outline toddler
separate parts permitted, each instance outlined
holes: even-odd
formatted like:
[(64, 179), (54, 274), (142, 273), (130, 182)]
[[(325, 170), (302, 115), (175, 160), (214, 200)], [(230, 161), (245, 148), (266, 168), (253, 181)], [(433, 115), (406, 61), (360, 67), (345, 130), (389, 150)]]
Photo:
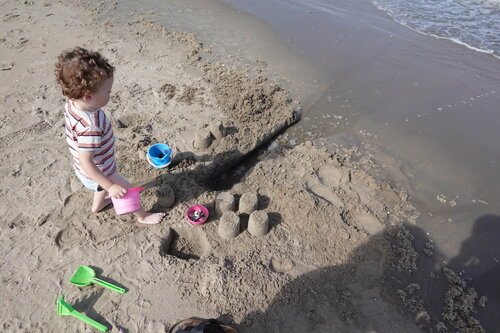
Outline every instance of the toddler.
[[(112, 125), (102, 109), (109, 101), (113, 83), (113, 75), (115, 68), (103, 57), (97, 52), (93, 52), (76, 46), (74, 49), (63, 52), (58, 58), (55, 71), (57, 81), (61, 86), (63, 95), (67, 97), (64, 114), (65, 122), (66, 140), (74, 160), (73, 166), (77, 176), (85, 187), (94, 192), (92, 212), (97, 213), (110, 204), (110, 198), (121, 198), (131, 186), (129, 182), (118, 173), (115, 155), (115, 139), (113, 134)], [(151, 224), (157, 224), (164, 218), (164, 213), (149, 213), (142, 209), (135, 213), (140, 223)]]

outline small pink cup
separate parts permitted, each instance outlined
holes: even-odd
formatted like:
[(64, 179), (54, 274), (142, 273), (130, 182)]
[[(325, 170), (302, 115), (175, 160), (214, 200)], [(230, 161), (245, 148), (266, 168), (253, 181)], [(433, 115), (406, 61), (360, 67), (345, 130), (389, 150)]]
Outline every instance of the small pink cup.
[(118, 199), (112, 198), (113, 205), (115, 210), (118, 215), (122, 215), (137, 212), (142, 208), (140, 200), (140, 192), (145, 189), (142, 187), (138, 187), (134, 188), (129, 188), (126, 193), (122, 198)]
[[(208, 218), (209, 214), (208, 210), (205, 206), (201, 205), (194, 205), (189, 208), (186, 213), (186, 217), (189, 223), (193, 225), (201, 225), (205, 223)], [(205, 215), (199, 218), (195, 221), (194, 221), (189, 217), (196, 211), (200, 211)]]

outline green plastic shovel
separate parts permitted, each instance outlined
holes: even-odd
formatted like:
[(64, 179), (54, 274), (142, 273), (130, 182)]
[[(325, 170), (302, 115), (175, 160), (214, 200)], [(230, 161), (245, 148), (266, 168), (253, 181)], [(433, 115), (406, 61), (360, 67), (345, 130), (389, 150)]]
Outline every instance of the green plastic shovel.
[(82, 321), (96, 329), (102, 332), (108, 332), (108, 327), (94, 320), (79, 312), (74, 309), (71, 305), (64, 301), (64, 297), (62, 296), (57, 299), (56, 306), (56, 311), (57, 315), (66, 316), (72, 316)]
[(81, 287), (90, 285), (94, 283), (107, 288), (121, 294), (125, 294), (126, 290), (113, 284), (100, 279), (96, 277), (95, 271), (91, 268), (87, 266), (80, 266), (71, 278), (70, 281), (73, 284)]

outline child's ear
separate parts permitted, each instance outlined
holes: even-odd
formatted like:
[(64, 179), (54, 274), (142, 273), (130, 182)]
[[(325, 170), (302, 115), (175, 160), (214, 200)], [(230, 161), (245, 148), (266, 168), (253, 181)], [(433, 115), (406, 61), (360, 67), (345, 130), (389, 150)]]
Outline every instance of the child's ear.
[(84, 101), (88, 102), (92, 100), (92, 95), (88, 94), (83, 97)]

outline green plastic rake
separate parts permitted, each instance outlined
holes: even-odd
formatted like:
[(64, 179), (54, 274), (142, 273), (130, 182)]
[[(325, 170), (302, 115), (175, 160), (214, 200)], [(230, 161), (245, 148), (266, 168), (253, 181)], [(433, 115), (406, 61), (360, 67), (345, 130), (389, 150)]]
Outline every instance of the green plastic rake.
[(63, 295), (57, 299), (56, 306), (56, 311), (57, 315), (64, 316), (72, 316), (82, 321), (96, 329), (102, 332), (108, 332), (108, 327), (96, 321), (77, 311), (69, 304), (70, 303), (65, 302)]

